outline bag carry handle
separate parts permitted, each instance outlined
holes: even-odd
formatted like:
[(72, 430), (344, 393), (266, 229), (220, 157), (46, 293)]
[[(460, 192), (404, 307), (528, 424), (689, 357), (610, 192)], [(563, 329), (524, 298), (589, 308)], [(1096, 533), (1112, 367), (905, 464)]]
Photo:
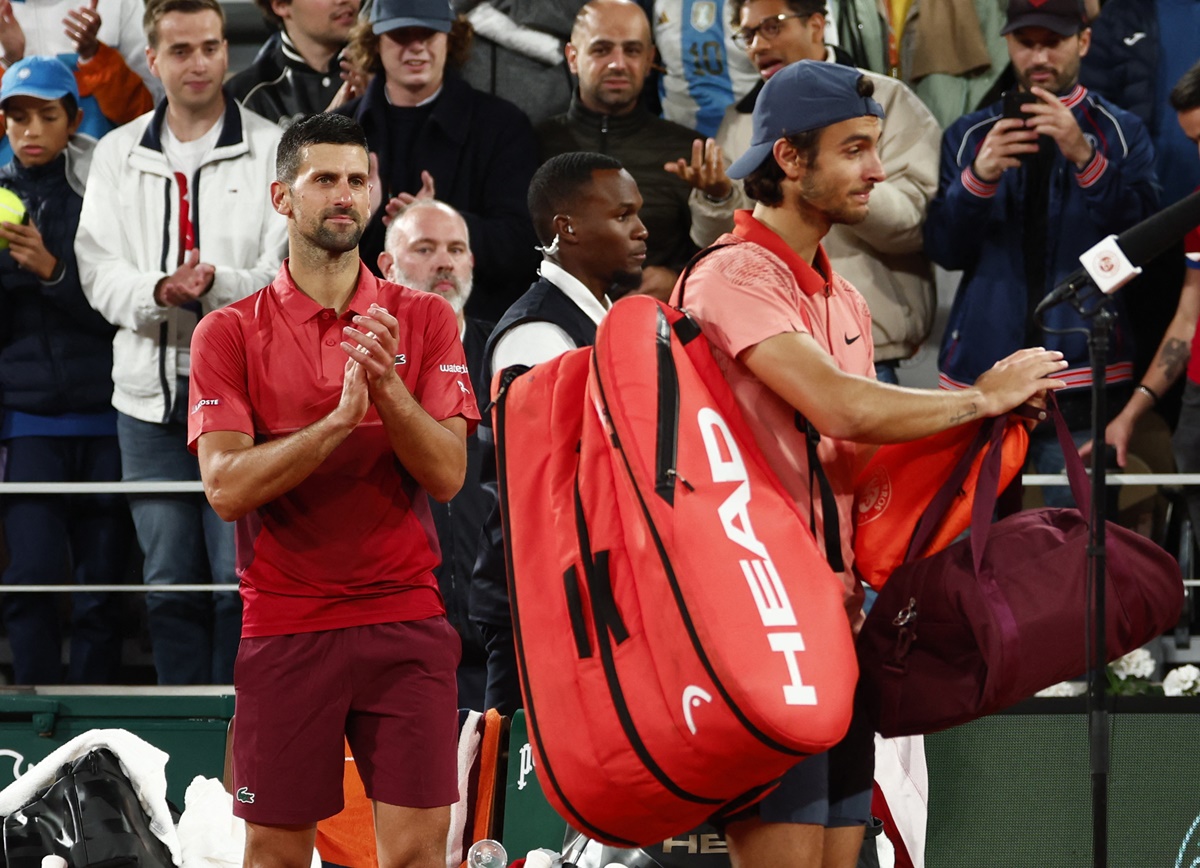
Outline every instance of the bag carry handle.
[(1002, 440), (1007, 427), (1006, 420), (998, 416), (983, 420), (974, 438), (946, 480), (927, 506), (913, 533), (903, 563), (909, 563), (919, 558), (948, 512), (953, 501), (958, 495), (974, 460), (989, 443), (998, 437)]
[[(981, 466), (972, 513), (971, 543), (976, 576), (982, 578), (982, 563), (998, 493), (1000, 473), (1002, 464), (1002, 437), (993, 436), (988, 452)], [(1087, 521), (1091, 490), (1091, 484), (1053, 392), (1047, 395), (1047, 411), (1054, 424), (1061, 449), (1064, 455), (1066, 472), (1076, 507)]]

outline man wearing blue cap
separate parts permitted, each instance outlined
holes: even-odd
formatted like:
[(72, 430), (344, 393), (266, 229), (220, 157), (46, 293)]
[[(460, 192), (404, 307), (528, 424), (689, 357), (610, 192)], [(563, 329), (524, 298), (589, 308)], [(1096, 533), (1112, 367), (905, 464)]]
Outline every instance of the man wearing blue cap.
[[(875, 444), (921, 438), (985, 416), (999, 416), (1056, 384), (1048, 376), (1063, 367), (1060, 353), (1026, 349), (997, 364), (965, 392), (937, 392), (904, 388), (875, 381), (870, 315), (860, 294), (832, 270), (821, 242), (833, 225), (858, 223), (868, 216), (871, 189), (885, 177), (877, 150), (883, 116), (870, 82), (857, 69), (806, 59), (780, 70), (763, 87), (753, 113), (753, 144), (727, 173), (742, 180), (756, 207), (736, 214), (734, 231), (718, 239), (719, 246), (696, 265), (686, 288), (687, 307), (704, 332), (763, 453), (804, 516), (812, 517), (827, 560), (844, 582), (847, 618), (855, 631), (861, 623), (862, 587), (853, 569), (853, 478)], [(802, 761), (784, 776), (780, 786), (747, 812), (723, 820), (734, 867), (847, 868), (855, 864), (870, 813), (873, 770), (873, 735), (869, 723), (857, 715), (843, 741), (827, 752)], [(810, 455), (827, 477), (837, 511), (824, 515), (809, 482)]]
[[(82, 115), (74, 73), (54, 57), (30, 56), (11, 65), (0, 84), (0, 106), (15, 158), (0, 170), (0, 185), (19, 196), (27, 211), (26, 221), (0, 223), (0, 353), (0, 443), (9, 453), (3, 476), (5, 482), (64, 481), (112, 482), (121, 479), (115, 412), (111, 406), (112, 328), (88, 303), (82, 291), (73, 248), (93, 139), (76, 134)], [(60, 496), (5, 494), (0, 506), (10, 557), (3, 584), (113, 584), (121, 581), (133, 531), (123, 496), (111, 494)], [(15, 681), (20, 684), (46, 684), (64, 681), (58, 600), (54, 594), (4, 594), (0, 606), (12, 649)], [(71, 646), (66, 681), (112, 684), (119, 671), (121, 639), (117, 594), (71, 594)]]

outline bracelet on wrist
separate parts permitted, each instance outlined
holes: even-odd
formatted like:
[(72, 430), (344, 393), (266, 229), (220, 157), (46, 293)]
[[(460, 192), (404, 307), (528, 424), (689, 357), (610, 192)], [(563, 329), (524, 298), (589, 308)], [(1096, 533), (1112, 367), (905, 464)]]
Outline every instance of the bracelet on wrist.
[(1142, 392), (1144, 394), (1151, 400), (1153, 405), (1157, 405), (1160, 399), (1158, 394), (1151, 388), (1144, 384), (1140, 384), (1136, 387), (1136, 391)]

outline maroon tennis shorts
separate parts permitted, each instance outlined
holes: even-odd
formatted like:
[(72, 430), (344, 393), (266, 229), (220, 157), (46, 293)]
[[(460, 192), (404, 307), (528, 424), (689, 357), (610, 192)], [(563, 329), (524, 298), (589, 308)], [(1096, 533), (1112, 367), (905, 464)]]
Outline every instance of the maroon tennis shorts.
[(236, 709), (233, 731), (234, 814), (254, 823), (273, 825), (309, 824), (338, 813), (343, 805), (344, 737), (349, 740), (368, 797), (388, 804), (425, 809), (457, 802), (457, 690), (455, 672), (462, 648), (455, 630), (443, 616), (416, 621), (387, 623), (319, 632), (242, 639), (235, 667)]

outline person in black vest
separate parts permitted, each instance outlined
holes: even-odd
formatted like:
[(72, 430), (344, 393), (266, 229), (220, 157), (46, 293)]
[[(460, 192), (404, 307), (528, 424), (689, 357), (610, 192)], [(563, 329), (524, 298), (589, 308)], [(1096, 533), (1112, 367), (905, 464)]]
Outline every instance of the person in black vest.
[[(384, 251), (378, 258), (378, 268), (387, 280), (419, 290), (439, 294), (450, 303), (456, 315), (471, 383), (476, 395), (486, 394), (489, 386), (483, 376), (485, 344), (495, 324), (465, 315), (464, 310), (472, 290), (474, 261), (466, 221), (453, 207), (434, 199), (419, 199), (408, 205), (389, 222)], [(441, 549), (441, 564), (435, 571), (449, 619), (462, 640), (462, 655), (457, 671), (459, 707), (483, 711), (487, 668), (483, 637), (468, 616), (470, 578), (476, 560), (480, 535), (492, 503), (480, 484), (482, 450), (476, 433), (467, 436), (467, 467), (464, 485), (448, 503), (429, 502)]]
[[(597, 326), (611, 305), (610, 296), (640, 287), (648, 233), (639, 216), (643, 201), (633, 178), (614, 157), (590, 152), (570, 152), (551, 158), (533, 174), (527, 202), (543, 255), (539, 279), (509, 308), (494, 329), (485, 349), (485, 383), (491, 383), (492, 373), (514, 365), (530, 366), (550, 360), (568, 350), (593, 344)], [(521, 706), (516, 667), (499, 512), (496, 503), (495, 470), (490, 427), (479, 431), (492, 460), (485, 463), (484, 484), (492, 503), (472, 581), (469, 612), (485, 637), (488, 653), (487, 706), (508, 715)]]

